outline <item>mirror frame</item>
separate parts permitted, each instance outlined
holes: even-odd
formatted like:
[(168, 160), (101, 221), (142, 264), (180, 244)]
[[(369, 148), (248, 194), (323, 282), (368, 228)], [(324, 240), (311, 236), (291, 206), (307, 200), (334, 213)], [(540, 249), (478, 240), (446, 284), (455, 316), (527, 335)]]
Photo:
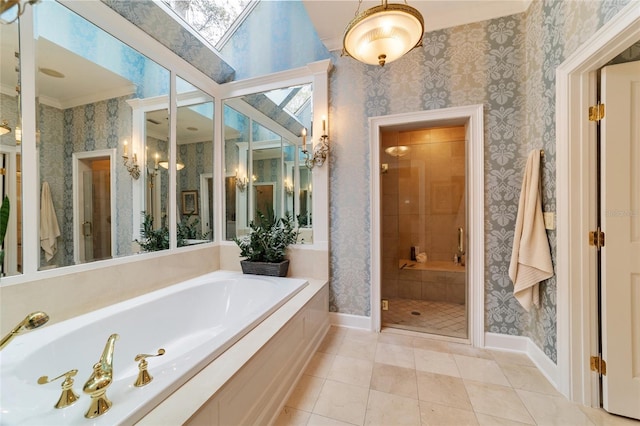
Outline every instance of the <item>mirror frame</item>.
[[(313, 87), (313, 129), (322, 129), (322, 117), (329, 117), (329, 103), (328, 96), (329, 72), (331, 68), (331, 61), (327, 59), (311, 63), (306, 66), (254, 78), (227, 83), (221, 86), (222, 94), (217, 100), (217, 110), (221, 112), (225, 101), (247, 95), (311, 83)], [(329, 232), (329, 174), (330, 158), (322, 167), (314, 167), (312, 175), (312, 185), (313, 189), (312, 208), (314, 219), (312, 223), (313, 243), (303, 245), (319, 249), (328, 250)], [(224, 141), (223, 114), (217, 114), (216, 119), (216, 141)], [(224, 216), (224, 183), (218, 187), (218, 192), (222, 194), (215, 207), (219, 218)], [(221, 171), (221, 176), (224, 176), (224, 164), (222, 164), (224, 144), (220, 142), (215, 148), (220, 159), (218, 166)], [(223, 221), (216, 220), (216, 235), (223, 235)], [(307, 140), (314, 146), (319, 143), (320, 134), (316, 134), (313, 141)], [(235, 245), (234, 241), (221, 241), (220, 245)], [(330, 123), (327, 119), (327, 134), (330, 134)], [(297, 243), (294, 247), (303, 246)]]

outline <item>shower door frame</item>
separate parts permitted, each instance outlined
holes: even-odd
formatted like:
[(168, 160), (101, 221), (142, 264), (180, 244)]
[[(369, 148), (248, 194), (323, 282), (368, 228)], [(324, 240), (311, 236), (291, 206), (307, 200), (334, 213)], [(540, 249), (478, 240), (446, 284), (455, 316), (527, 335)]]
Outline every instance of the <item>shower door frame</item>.
[(431, 127), (461, 125), (465, 126), (466, 154), (467, 230), (468, 245), (467, 268), (468, 339), (450, 338), (459, 341), (468, 341), (472, 346), (484, 347), (484, 143), (483, 104), (474, 105), (375, 117), (369, 117), (370, 138), (371, 228), (371, 326), (374, 331), (380, 332), (381, 328), (381, 242), (381, 203), (380, 162), (381, 130), (386, 127), (407, 125), (413, 128), (420, 126), (426, 128)]

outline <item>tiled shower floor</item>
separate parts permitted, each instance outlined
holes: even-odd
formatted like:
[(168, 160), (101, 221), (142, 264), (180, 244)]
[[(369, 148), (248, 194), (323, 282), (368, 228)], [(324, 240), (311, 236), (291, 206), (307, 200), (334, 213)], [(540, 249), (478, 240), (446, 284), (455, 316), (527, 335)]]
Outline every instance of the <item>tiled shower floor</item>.
[(387, 327), (398, 328), (447, 336), (461, 338), (467, 338), (467, 323), (465, 309), (465, 305), (446, 302), (437, 302), (421, 300), (399, 299), (389, 299), (389, 310), (382, 312), (382, 325)]

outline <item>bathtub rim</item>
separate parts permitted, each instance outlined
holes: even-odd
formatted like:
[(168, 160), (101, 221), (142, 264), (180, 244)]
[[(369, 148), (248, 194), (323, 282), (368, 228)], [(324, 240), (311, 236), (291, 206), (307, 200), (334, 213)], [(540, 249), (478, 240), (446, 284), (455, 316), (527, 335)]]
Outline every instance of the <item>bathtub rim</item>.
[[(204, 404), (223, 390), (225, 386), (238, 372), (263, 347), (288, 323), (293, 319), (295, 315), (325, 287), (329, 285), (329, 281), (322, 279), (307, 279), (308, 284), (271, 315), (255, 327), (242, 338), (199, 372), (186, 382), (178, 389), (158, 404), (135, 424), (142, 426), (154, 426), (160, 424), (185, 424)], [(330, 324), (327, 305), (326, 330)]]
[[(269, 277), (254, 275), (245, 275), (236, 271), (218, 270), (197, 277), (138, 296), (74, 317), (52, 324), (48, 333), (37, 333), (46, 329), (35, 330), (23, 336), (27, 339), (11, 342), (15, 345), (10, 352), (5, 350), (0, 353), (0, 361), (4, 370), (10, 372), (16, 368), (25, 358), (30, 356), (40, 347), (45, 346), (53, 342), (58, 338), (74, 332), (77, 328), (78, 323), (85, 324), (96, 323), (122, 311), (136, 308), (141, 300), (148, 303), (180, 292), (211, 283), (240, 279), (245, 279), (251, 281), (287, 281), (292, 283), (296, 286), (294, 290), (290, 291), (257, 319), (239, 329), (233, 338), (233, 342), (226, 341), (216, 350), (217, 354), (211, 359), (206, 358), (201, 360), (180, 377), (186, 376), (186, 381), (172, 382), (157, 395), (148, 400), (143, 400), (129, 413), (117, 419), (119, 423), (137, 421), (141, 419), (185, 383), (198, 374), (201, 370), (221, 356), (236, 343), (285, 305), (290, 300), (309, 285), (307, 279), (299, 278)], [(28, 350), (27, 354), (20, 350), (21, 346)], [(76, 392), (78, 386), (82, 381), (76, 381)], [(95, 419), (99, 423), (105, 418)], [(126, 378), (120, 376), (119, 381)]]

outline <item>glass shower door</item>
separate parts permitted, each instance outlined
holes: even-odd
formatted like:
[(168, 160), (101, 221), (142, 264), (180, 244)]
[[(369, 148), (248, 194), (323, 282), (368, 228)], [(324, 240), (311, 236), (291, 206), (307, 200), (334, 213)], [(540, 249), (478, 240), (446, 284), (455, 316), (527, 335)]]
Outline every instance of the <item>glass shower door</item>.
[(466, 254), (465, 250), (466, 208), (466, 179), (465, 128), (461, 126), (450, 128), (436, 128), (383, 132), (381, 156), (383, 165), (382, 184), (382, 231), (383, 247), (382, 296), (383, 300), (382, 325), (386, 326), (459, 338), (467, 338), (468, 334)]

